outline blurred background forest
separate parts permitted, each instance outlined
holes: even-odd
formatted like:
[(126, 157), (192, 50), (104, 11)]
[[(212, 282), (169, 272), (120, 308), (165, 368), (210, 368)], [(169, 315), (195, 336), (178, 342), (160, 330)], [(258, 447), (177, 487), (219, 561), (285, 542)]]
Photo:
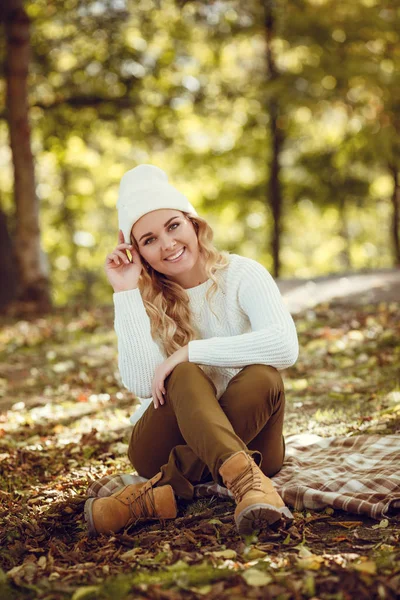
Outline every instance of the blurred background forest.
[(2, 66), (0, 124), (0, 254), (2, 289), (0, 303), (3, 307), (15, 298), (41, 303), (89, 305), (111, 303), (111, 290), (103, 271), (105, 256), (117, 243), (116, 203), (119, 180), (125, 171), (141, 163), (152, 163), (166, 170), (172, 183), (185, 193), (214, 229), (216, 246), (260, 260), (275, 277), (304, 277), (400, 265), (399, 227), (400, 179), (400, 8), (398, 2), (371, 0), (218, 0), (213, 2), (161, 0), (6, 0), (0, 13), (4, 33), (0, 47)]

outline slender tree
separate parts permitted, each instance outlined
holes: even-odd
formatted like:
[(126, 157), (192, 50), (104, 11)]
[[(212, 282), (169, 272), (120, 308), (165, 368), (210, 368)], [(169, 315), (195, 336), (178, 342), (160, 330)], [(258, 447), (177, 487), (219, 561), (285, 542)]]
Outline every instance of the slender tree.
[[(0, 280), (2, 284), (0, 287), (0, 309), (8, 304), (15, 298), (17, 290), (17, 272), (13, 268), (13, 264), (15, 260), (13, 245), (7, 226), (7, 219), (5, 214), (0, 208)], [(3, 285), (5, 281), (7, 285)]]
[(392, 215), (392, 229), (393, 251), (395, 265), (400, 267), (400, 244), (399, 235), (400, 213), (400, 184), (399, 171), (395, 164), (390, 164), (389, 167), (393, 180), (393, 191), (391, 199), (393, 212)]
[[(280, 179), (280, 156), (284, 140), (282, 131), (279, 121), (279, 101), (273, 91), (268, 96), (266, 109), (269, 115), (269, 122), (271, 145), (271, 159), (269, 171), (268, 188), (266, 198), (270, 205), (273, 217), (272, 253), (273, 261), (273, 275), (279, 278), (281, 265), (280, 256), (280, 247), (282, 224), (282, 197)], [(268, 73), (268, 84), (273, 87), (279, 76), (274, 58), (272, 44), (276, 26), (276, 10), (274, 0), (265, 0), (265, 16), (266, 58)]]
[(7, 91), (6, 96), (6, 106), (14, 173), (14, 190), (16, 225), (14, 240), (15, 253), (19, 277), (18, 282), (17, 299), (31, 304), (36, 311), (43, 312), (50, 308), (49, 282), (40, 242), (39, 211), (39, 204), (36, 192), (33, 155), (31, 149), (27, 83), (30, 55), (30, 22), (22, 0), (8, 0), (2, 8), (2, 18), (4, 22), (6, 38), (6, 62), (5, 67)]

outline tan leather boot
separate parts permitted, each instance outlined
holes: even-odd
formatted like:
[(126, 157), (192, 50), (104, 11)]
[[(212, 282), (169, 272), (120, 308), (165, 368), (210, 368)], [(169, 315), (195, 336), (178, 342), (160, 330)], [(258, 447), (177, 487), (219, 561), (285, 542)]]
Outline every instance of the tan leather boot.
[(293, 516), (275, 489), (270, 479), (264, 475), (251, 457), (244, 451), (240, 451), (225, 461), (220, 468), (219, 472), (226, 486), (233, 494), (237, 504), (234, 516), (237, 529), (241, 535), (249, 535), (255, 530), (259, 530), (284, 518), (292, 521)]
[(85, 502), (84, 513), (90, 535), (95, 536), (101, 533), (117, 532), (124, 527), (142, 520), (171, 519), (175, 518), (177, 514), (177, 508), (175, 496), (171, 485), (153, 487), (161, 479), (161, 472), (143, 484), (133, 484), (125, 486), (106, 498), (90, 498)]

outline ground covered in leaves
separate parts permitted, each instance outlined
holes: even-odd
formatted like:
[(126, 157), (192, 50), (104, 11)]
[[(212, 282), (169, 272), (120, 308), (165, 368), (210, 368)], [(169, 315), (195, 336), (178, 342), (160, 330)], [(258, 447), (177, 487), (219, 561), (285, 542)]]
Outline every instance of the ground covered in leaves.
[[(39, 598), (47, 600), (223, 598), (334, 599), (396, 599), (400, 589), (400, 518), (376, 521), (328, 509), (324, 512), (295, 512), (295, 522), (289, 527), (241, 540), (234, 529), (232, 501), (209, 498), (181, 505), (178, 518), (162, 527), (159, 523), (128, 529), (112, 537), (88, 538), (82, 512), (88, 483), (105, 475), (132, 471), (126, 456), (133, 396), (122, 388), (118, 373), (112, 308), (82, 313), (58, 312), (45, 319), (1, 321), (0, 342), (0, 599)], [(324, 303), (295, 317), (301, 348), (297, 365), (283, 372), (287, 402), (286, 434), (308, 432), (324, 436), (400, 432), (400, 391), (399, 304), (391, 302), (355, 308)]]

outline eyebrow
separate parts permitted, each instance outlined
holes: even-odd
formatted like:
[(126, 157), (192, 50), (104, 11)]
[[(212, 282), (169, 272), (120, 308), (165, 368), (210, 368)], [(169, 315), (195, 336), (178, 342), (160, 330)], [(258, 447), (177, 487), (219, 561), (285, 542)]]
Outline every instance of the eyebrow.
[[(148, 232), (140, 237), (139, 242), (144, 238), (155, 234), (151, 233), (153, 232)], [(178, 218), (178, 215), (175, 215), (167, 221), (164, 225), (165, 228), (173, 219)]]

